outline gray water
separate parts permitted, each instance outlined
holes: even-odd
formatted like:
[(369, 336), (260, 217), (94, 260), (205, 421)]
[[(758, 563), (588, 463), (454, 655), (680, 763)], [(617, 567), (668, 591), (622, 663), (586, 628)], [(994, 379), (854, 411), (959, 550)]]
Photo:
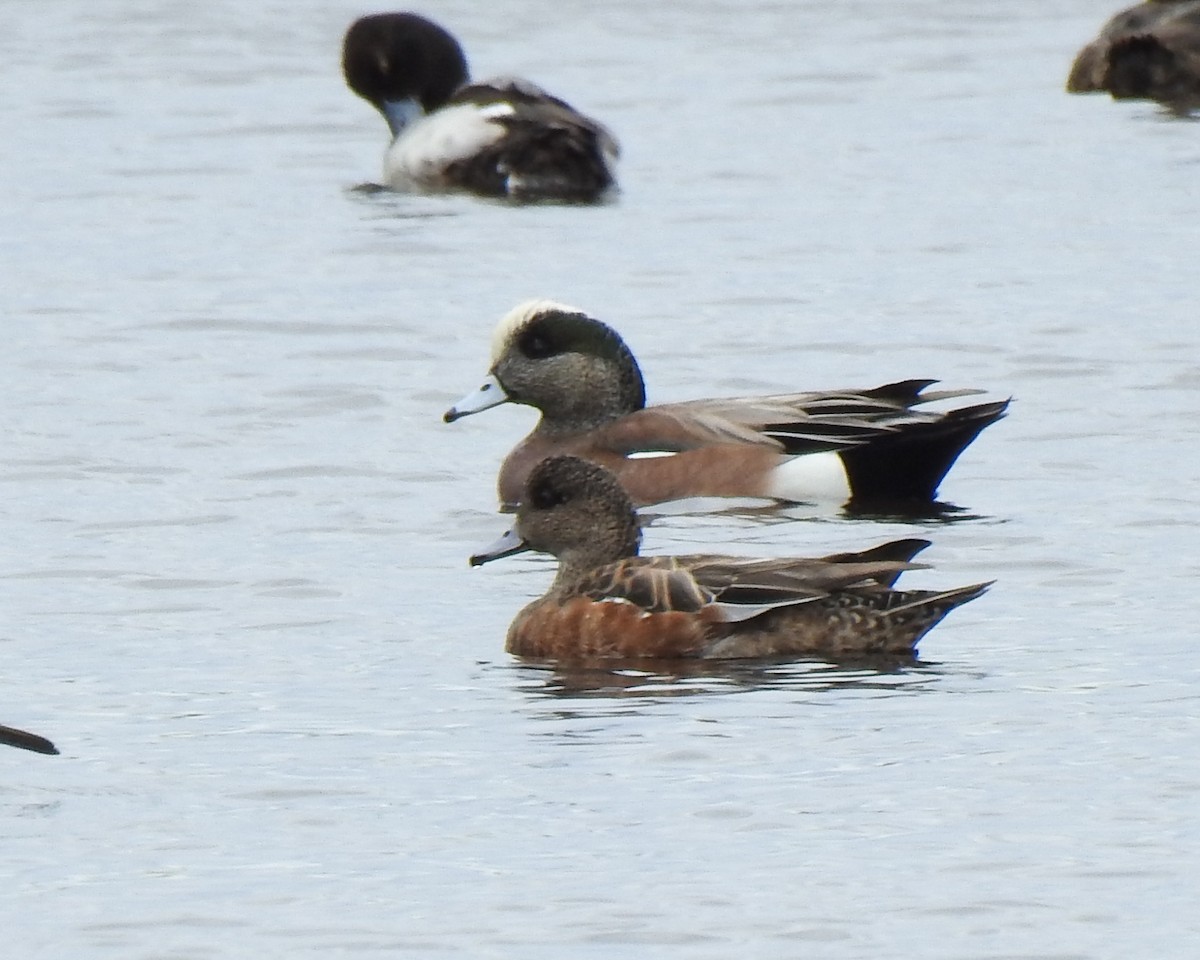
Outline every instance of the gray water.
[[(1200, 127), (1155, 107), (1061, 93), (1071, 57), (1115, 8), (1087, 1), (633, 4), (450, 1), (428, 9), (461, 37), (477, 74), (524, 73), (605, 120), (623, 140), (622, 195), (610, 206), (519, 208), (467, 199), (364, 195), (351, 188), (380, 175), (385, 126), (339, 79), (340, 33), (364, 8), (343, 2), (49, 0), (7, 4), (0, 46), (3, 452), (0, 462), (0, 720), (51, 736), (63, 756), (0, 751), (0, 916), (8, 956), (27, 958), (422, 957), (1192, 958), (1200, 941), (1200, 675), (1197, 636), (1200, 326), (1197, 322)], [(502, 651), (508, 619), (550, 580), (546, 560), (515, 559), (470, 572), (465, 557), (508, 525), (494, 510), (498, 459), (531, 425), (531, 411), (508, 407), (446, 427), (439, 414), (481, 379), (494, 320), (533, 295), (570, 301), (619, 327), (644, 365), (652, 399), (837, 387), (924, 376), (1016, 397), (1012, 414), (969, 449), (941, 491), (963, 510), (946, 522), (869, 522), (802, 507), (664, 516), (647, 531), (646, 550), (809, 555), (918, 534), (935, 541), (912, 585), (999, 582), (925, 638), (918, 666), (886, 673), (803, 662), (681, 675), (583, 673), (521, 665)]]

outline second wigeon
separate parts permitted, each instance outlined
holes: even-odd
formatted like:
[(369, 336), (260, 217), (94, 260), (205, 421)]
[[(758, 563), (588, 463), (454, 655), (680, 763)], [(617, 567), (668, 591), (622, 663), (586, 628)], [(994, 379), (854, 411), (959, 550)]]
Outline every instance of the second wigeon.
[(604, 468), (578, 457), (562, 456), (542, 460), (531, 472), (513, 530), (470, 560), (473, 566), (528, 549), (554, 554), (559, 570), (548, 592), (519, 611), (508, 631), (506, 649), (517, 656), (563, 660), (602, 658), (729, 659), (812, 656), (837, 660), (879, 656), (911, 657), (920, 638), (954, 608), (981, 595), (991, 584), (981, 583), (942, 591), (894, 589), (894, 583), (926, 541), (904, 539), (861, 553), (838, 554), (816, 559), (752, 559), (724, 556), (639, 557), (640, 527), (634, 507), (615, 477)]
[(343, 40), (343, 73), (350, 88), (382, 112), (394, 138), (385, 156), (384, 181), (393, 189), (437, 192), (457, 190), (524, 201), (548, 200), (590, 202), (600, 199), (614, 187), (618, 142), (602, 125), (526, 80), (507, 78), (469, 84), (467, 61), (457, 40), (439, 25), (414, 13), (385, 13), (361, 17), (350, 26)]
[(1106, 23), (1097, 38), (1082, 49), (1073, 63), (1067, 83), (1067, 91), (1076, 93), (1108, 92), (1116, 99), (1149, 99), (1184, 108), (1200, 106), (1200, 0), (1149, 0), (1116, 14)]
[(514, 509), (534, 465), (552, 454), (575, 454), (611, 469), (638, 506), (692, 497), (754, 497), (790, 501), (831, 501), (859, 507), (918, 509), (934, 503), (942, 478), (979, 432), (1005, 415), (1007, 399), (931, 413), (915, 408), (921, 404), (980, 392), (973, 390), (927, 392), (931, 380), (910, 380), (868, 389), (705, 400), (646, 406), (644, 379), (632, 353), (615, 329), (576, 308), (544, 299), (520, 304), (501, 319), (493, 335), (490, 371), (482, 386), (444, 413), (447, 423), (507, 402), (530, 405), (542, 413), (534, 430), (508, 454), (499, 472), (498, 489), (503, 510)]

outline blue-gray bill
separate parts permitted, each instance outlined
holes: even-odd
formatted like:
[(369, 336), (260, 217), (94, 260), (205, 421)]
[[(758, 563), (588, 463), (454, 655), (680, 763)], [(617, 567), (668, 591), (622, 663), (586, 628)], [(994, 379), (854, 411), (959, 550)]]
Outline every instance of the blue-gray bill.
[(490, 561), (513, 555), (530, 549), (528, 543), (518, 535), (515, 529), (510, 529), (504, 535), (484, 549), (470, 557), (469, 562), (471, 566), (478, 566)]
[(443, 415), (444, 422), (451, 423), (463, 417), (489, 409), (509, 401), (510, 398), (498, 380), (494, 375), (489, 375), (479, 389), (464, 397)]

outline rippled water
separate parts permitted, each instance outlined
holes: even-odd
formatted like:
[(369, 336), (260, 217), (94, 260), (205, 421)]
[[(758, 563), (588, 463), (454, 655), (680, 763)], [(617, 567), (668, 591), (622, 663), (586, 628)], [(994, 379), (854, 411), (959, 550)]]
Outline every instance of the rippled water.
[[(0, 200), (3, 444), (0, 555), (2, 721), (50, 735), (63, 756), (0, 752), (0, 923), (14, 956), (122, 958), (373, 955), (504, 957), (1191, 957), (1197, 938), (1200, 782), (1195, 600), (1200, 358), (1196, 306), (1199, 127), (1154, 107), (1060, 93), (1071, 58), (1113, 10), (1084, 0), (1016, 1), (995, 9), (937, 2), (626, 4), (446, 3), (431, 12), (461, 36), (477, 73), (523, 72), (604, 119), (623, 139), (622, 196), (602, 209), (516, 208), (464, 199), (363, 195), (350, 188), (379, 174), (385, 126), (337, 75), (340, 32), (363, 8), (343, 3), (63, 1), (10, 5), (0, 47), (7, 176)], [(508, 618), (549, 580), (546, 561), (520, 559), (469, 572), (465, 557), (507, 525), (494, 511), (494, 467), (533, 417), (509, 407), (445, 427), (439, 413), (481, 378), (494, 319), (530, 295), (571, 301), (619, 326), (642, 361), (654, 399), (853, 385), (924, 375), (1017, 397), (1012, 414), (973, 445), (942, 489), (964, 512), (940, 523), (865, 522), (798, 508), (662, 516), (646, 536), (652, 552), (820, 553), (917, 533), (936, 541), (914, 585), (1000, 582), (928, 635), (919, 665), (890, 673), (815, 664), (739, 665), (682, 675), (588, 673), (523, 666), (502, 652)]]

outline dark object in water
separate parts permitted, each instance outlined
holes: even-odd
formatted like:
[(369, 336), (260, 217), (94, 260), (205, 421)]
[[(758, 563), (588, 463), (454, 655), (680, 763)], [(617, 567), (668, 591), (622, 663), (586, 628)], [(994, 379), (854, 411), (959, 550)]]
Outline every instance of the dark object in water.
[(1073, 93), (1108, 92), (1116, 99), (1151, 99), (1182, 110), (1200, 106), (1200, 0), (1148, 0), (1113, 16), (1103, 27), (1098, 38), (1083, 48), (1074, 61), (1065, 89)]
[(51, 741), (38, 735), (23, 730), (0, 724), (0, 743), (6, 744), (31, 751), (49, 755), (56, 755), (60, 752)]

